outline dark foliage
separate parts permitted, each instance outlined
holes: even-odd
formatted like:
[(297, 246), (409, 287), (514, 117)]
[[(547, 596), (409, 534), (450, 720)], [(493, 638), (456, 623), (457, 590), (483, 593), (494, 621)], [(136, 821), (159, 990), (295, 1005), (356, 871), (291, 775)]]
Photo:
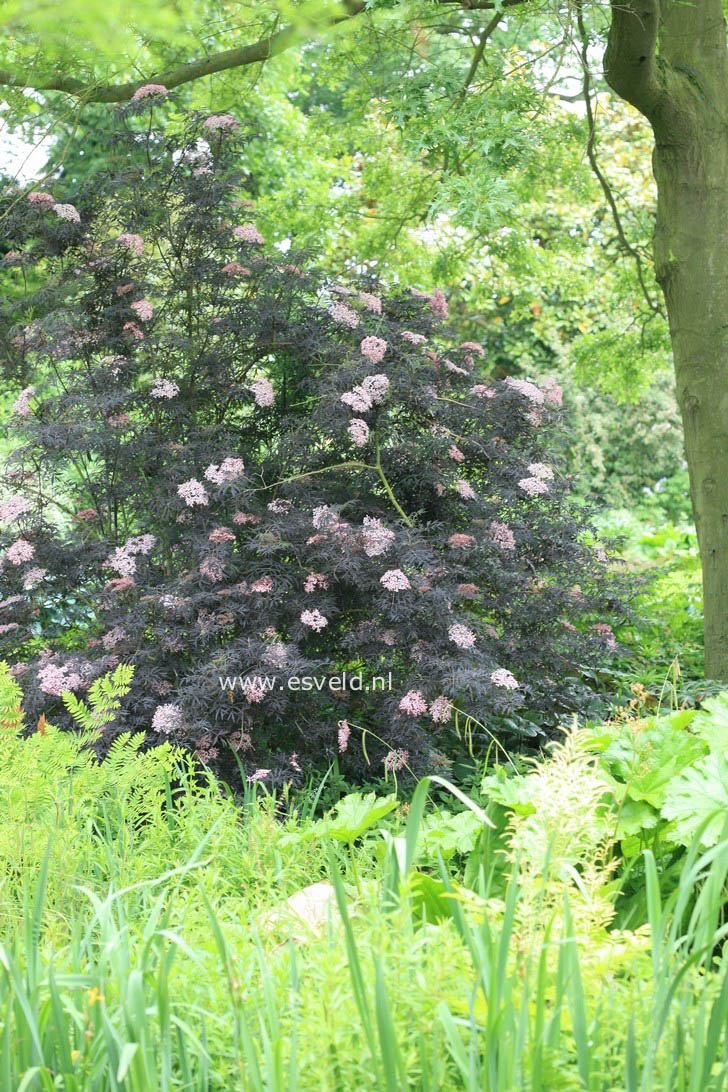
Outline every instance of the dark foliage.
[[(236, 750), (247, 773), (279, 780), (331, 759), (353, 730), (341, 762), (352, 774), (366, 767), (359, 728), (386, 739), (389, 765), (440, 765), (455, 736), (450, 702), (510, 736), (536, 732), (585, 700), (585, 672), (615, 646), (607, 617), (623, 612), (603, 551), (589, 547), (588, 529), (557, 463), (561, 391), (520, 381), (486, 382), (479, 345), (458, 345), (447, 332), (445, 297), (384, 288), (368, 279), (342, 286), (315, 269), (307, 256), (265, 250), (235, 167), (243, 137), (227, 120), (192, 119), (183, 138), (139, 128), (140, 103), (122, 112), (113, 173), (97, 180), (92, 191), (60, 199), (16, 193), (3, 197), (11, 247), (4, 264), (16, 279), (43, 285), (5, 308), (6, 369), (34, 384), (19, 397), (10, 425), (25, 438), (4, 469), (0, 639), (22, 677), (28, 711), (68, 723), (59, 694), (64, 687), (80, 691), (119, 660), (135, 664), (135, 681), (115, 730), (142, 729), (152, 742), (170, 732), (230, 775)], [(363, 678), (363, 688), (293, 690), (289, 679), (341, 673)], [(275, 687), (223, 689), (221, 678), (275, 675)], [(366, 691), (368, 681), (391, 673), (392, 691)], [(369, 737), (368, 760), (380, 763), (387, 749)], [(61, 630), (75, 626), (83, 639), (74, 643)]]

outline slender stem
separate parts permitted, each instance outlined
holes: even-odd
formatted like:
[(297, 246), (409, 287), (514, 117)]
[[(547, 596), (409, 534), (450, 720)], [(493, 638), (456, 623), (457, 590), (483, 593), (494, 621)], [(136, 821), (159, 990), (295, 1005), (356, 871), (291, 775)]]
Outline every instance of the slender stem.
[(391, 502), (407, 526), (411, 527), (414, 525), (412, 520), (406, 514), (396, 499), (382, 467), (379, 442), (378, 437), (375, 437), (376, 463), (375, 469), (376, 469), (388, 496)]
[(471, 65), (460, 93), (457, 102), (461, 103), (464, 99), (482, 60), (487, 42), (504, 17), (504, 11), (498, 11), (487, 25), (482, 32), (472, 60)]
[(302, 473), (288, 477), (258, 488), (256, 492), (276, 487), (276, 486), (304, 479), (308, 477), (339, 469), (362, 469), (377, 470), (378, 467), (358, 461), (350, 461), (321, 468), (317, 470)]
[(361, 898), (362, 893), (359, 875), (356, 863), (353, 842), (349, 842), (348, 845), (352, 867), (352, 869), (358, 894)]

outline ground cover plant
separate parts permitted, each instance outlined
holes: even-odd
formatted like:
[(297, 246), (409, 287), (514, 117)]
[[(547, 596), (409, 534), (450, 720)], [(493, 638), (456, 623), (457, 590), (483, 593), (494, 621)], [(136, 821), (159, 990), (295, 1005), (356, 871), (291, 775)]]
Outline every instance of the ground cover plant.
[[(9, 371), (25, 383), (12, 409), (19, 442), (4, 466), (8, 498), (2, 503), (2, 641), (15, 655), (29, 713), (73, 725), (60, 695), (84, 690), (120, 659), (135, 665), (134, 683), (100, 749), (126, 728), (183, 743), (227, 777), (249, 776), (279, 784), (338, 754), (351, 777), (371, 768), (429, 770), (448, 761), (455, 708), (499, 717), (500, 733), (513, 739), (537, 736), (586, 699), (589, 667), (616, 651), (613, 626), (626, 616), (623, 587), (603, 545), (589, 532), (588, 511), (570, 502), (571, 481), (559, 459), (560, 388), (554, 381), (494, 380), (481, 365), (482, 347), (449, 331), (445, 295), (382, 285), (369, 277), (343, 283), (317, 270), (310, 256), (266, 252), (238, 167), (246, 135), (231, 115), (194, 116), (169, 137), (152, 124), (159, 91), (152, 85), (120, 115), (113, 168), (76, 195), (34, 189), (5, 196), (4, 225), (12, 244), (4, 265), (29, 288), (9, 300), (4, 320)], [(360, 675), (360, 688), (309, 688), (304, 701), (289, 680), (344, 671)], [(375, 691), (374, 677), (392, 679), (391, 690)]]
[[(678, 872), (666, 877), (659, 854), (643, 851), (648, 902), (627, 926), (618, 924), (622, 862), (615, 850), (615, 785), (581, 731), (569, 730), (527, 774), (529, 807), (503, 807), (492, 794), (463, 803), (439, 780), (423, 780), (407, 805), (349, 795), (322, 819), (289, 813), (285, 793), (275, 798), (254, 783), (241, 805), (213, 775), (202, 777), (185, 750), (170, 744), (140, 753), (141, 736), (121, 735), (106, 763), (99, 763), (81, 736), (24, 721), (19, 688), (3, 666), (0, 678), (4, 762), (0, 771), (0, 920), (0, 1028), (3, 1082), (7, 1088), (88, 1090), (217, 1089), (591, 1089), (723, 1088), (728, 1068), (726, 962), (720, 894), (728, 871), (728, 842), (717, 827), (706, 851), (702, 827), (683, 831), (685, 850)], [(77, 712), (90, 724), (113, 714), (131, 680), (121, 666)], [(726, 698), (705, 715), (700, 735), (724, 731)], [(300, 902), (300, 890), (315, 881), (318, 901)], [(135, 793), (142, 769), (146, 792)]]

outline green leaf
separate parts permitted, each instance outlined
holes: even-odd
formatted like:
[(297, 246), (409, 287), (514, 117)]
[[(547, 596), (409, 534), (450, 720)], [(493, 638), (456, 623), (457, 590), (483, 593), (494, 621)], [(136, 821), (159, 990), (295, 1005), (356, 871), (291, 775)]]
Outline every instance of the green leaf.
[(384, 797), (378, 797), (376, 793), (372, 792), (365, 795), (354, 793), (347, 795), (337, 804), (335, 816), (320, 821), (316, 828), (324, 831), (331, 837), (342, 842), (351, 843), (396, 807), (399, 801), (394, 793)]
[(701, 710), (697, 712), (692, 723), (692, 728), (699, 737), (706, 742), (711, 751), (716, 751), (723, 754), (728, 752), (728, 692), (724, 692), (715, 696), (705, 699), (702, 704)]
[(715, 845), (721, 837), (728, 814), (728, 765), (723, 755), (711, 753), (695, 763), (693, 767), (685, 770), (669, 783), (666, 802), (662, 808), (663, 818), (675, 821), (676, 829), (674, 837), (684, 845), (690, 845), (702, 824), (706, 824), (700, 833), (700, 840), (705, 847)]

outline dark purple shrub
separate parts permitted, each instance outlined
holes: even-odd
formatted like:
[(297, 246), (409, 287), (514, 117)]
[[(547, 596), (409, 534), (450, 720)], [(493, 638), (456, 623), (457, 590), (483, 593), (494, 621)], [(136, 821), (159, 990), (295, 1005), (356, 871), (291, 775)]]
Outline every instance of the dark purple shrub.
[[(317, 271), (305, 255), (283, 256), (265, 247), (234, 167), (241, 137), (232, 120), (191, 122), (183, 137), (139, 136), (134, 115), (144, 102), (125, 111), (115, 159), (123, 165), (88, 192), (63, 199), (32, 193), (4, 197), (11, 247), (6, 274), (43, 284), (5, 312), (7, 373), (33, 379), (17, 400), (10, 426), (23, 441), (5, 467), (0, 526), (0, 638), (23, 680), (28, 712), (66, 723), (60, 691), (79, 691), (120, 660), (136, 665), (133, 689), (114, 730), (146, 730), (150, 743), (171, 733), (230, 774), (234, 748), (248, 773), (280, 780), (341, 751), (351, 773), (365, 765), (358, 727), (384, 737), (395, 753), (386, 760), (425, 769), (452, 748), (452, 705), (512, 734), (534, 733), (585, 699), (584, 671), (615, 645), (606, 614), (621, 610), (603, 551), (590, 549), (582, 510), (573, 507), (557, 458), (561, 391), (520, 380), (487, 382), (480, 346), (451, 339), (444, 296), (383, 287), (368, 279), (341, 284)], [(341, 673), (362, 677), (364, 688), (291, 690), (289, 679)], [(82, 642), (47, 636), (52, 612), (86, 627)], [(273, 690), (249, 683), (225, 690), (221, 678), (276, 676)], [(366, 691), (370, 679), (391, 673), (392, 691)], [(370, 739), (367, 756), (380, 764), (385, 750)]]

